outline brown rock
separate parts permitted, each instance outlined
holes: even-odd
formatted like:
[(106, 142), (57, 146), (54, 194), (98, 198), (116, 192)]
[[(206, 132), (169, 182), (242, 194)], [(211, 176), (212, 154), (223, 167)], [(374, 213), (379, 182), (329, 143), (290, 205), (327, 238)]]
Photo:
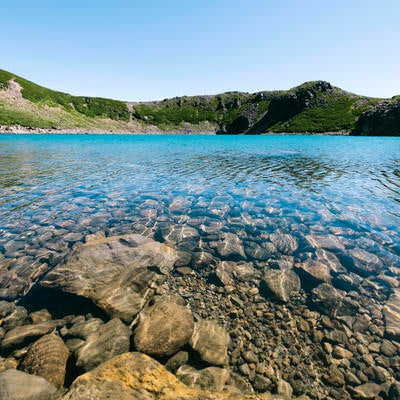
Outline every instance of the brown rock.
[(23, 361), (21, 367), (22, 370), (30, 374), (39, 375), (55, 386), (59, 388), (63, 386), (66, 372), (66, 366), (69, 355), (69, 351), (58, 335), (50, 334), (42, 337), (38, 340), (29, 348), (28, 352)]
[(140, 316), (139, 323), (134, 334), (134, 341), (136, 349), (142, 352), (150, 355), (165, 356), (169, 356), (175, 353), (188, 342), (193, 333), (194, 327), (194, 320), (191, 312), (188, 308), (172, 302), (160, 302), (143, 310)]

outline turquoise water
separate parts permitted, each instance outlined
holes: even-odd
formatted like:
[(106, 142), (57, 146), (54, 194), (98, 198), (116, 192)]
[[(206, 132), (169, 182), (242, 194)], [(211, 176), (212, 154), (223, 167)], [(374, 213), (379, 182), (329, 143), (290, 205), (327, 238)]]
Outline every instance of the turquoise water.
[[(271, 232), (289, 233), (297, 239), (299, 246), (294, 256), (297, 260), (312, 257), (315, 251), (307, 239), (310, 235), (334, 236), (341, 244), (335, 254), (345, 258), (352, 249), (361, 249), (378, 256), (384, 269), (400, 267), (400, 138), (315, 137), (295, 136), (199, 136), (1, 135), (0, 142), (0, 260), (20, 260), (18, 265), (42, 262), (44, 248), (54, 254), (64, 254), (75, 242), (83, 240), (86, 234), (102, 231), (109, 235), (134, 231), (163, 240), (169, 235), (177, 246), (192, 251), (213, 251), (212, 242), (220, 239), (219, 235), (230, 233), (237, 235), (245, 248), (261, 242)], [(199, 233), (187, 238), (182, 232), (183, 227), (194, 227)], [(268, 256), (274, 258), (282, 257), (278, 250)], [(8, 286), (5, 277), (0, 284)]]

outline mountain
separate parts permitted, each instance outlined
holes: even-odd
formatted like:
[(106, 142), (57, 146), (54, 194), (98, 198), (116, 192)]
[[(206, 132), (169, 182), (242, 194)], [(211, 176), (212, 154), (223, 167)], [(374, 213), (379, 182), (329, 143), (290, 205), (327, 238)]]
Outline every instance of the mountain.
[(334, 133), (364, 135), (400, 135), (400, 97), (389, 99), (372, 98), (347, 92), (324, 81), (308, 82), (286, 91), (263, 91), (255, 93), (231, 92), (216, 95), (186, 96), (151, 102), (125, 102), (102, 98), (75, 96), (45, 88), (9, 72), (0, 69), (0, 131), (97, 132), (148, 132), (152, 133), (165, 132), (191, 133), (246, 134), (275, 133)]

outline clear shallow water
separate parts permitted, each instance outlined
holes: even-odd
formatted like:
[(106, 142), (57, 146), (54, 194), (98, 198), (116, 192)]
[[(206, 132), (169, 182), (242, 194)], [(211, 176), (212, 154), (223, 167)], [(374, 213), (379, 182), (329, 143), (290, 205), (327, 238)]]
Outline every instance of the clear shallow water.
[[(18, 272), (22, 266), (40, 262), (44, 248), (60, 254), (64, 253), (77, 241), (81, 241), (86, 234), (102, 231), (112, 234), (136, 231), (151, 236), (170, 238), (185, 250), (196, 251), (213, 248), (209, 243), (228, 232), (237, 235), (245, 247), (255, 242), (260, 244), (272, 232), (289, 233), (297, 239), (299, 247), (295, 256), (301, 259), (314, 256), (306, 238), (310, 235), (333, 235), (344, 245), (343, 255), (355, 247), (379, 256), (383, 268), (400, 267), (400, 138), (272, 136), (238, 137), (230, 136), (119, 136), (83, 135), (1, 135), (0, 140), (0, 249), (4, 260), (18, 260)], [(190, 226), (200, 233), (186, 237), (181, 228)], [(1, 285), (8, 286), (3, 273)], [(277, 251), (270, 257), (280, 258)]]

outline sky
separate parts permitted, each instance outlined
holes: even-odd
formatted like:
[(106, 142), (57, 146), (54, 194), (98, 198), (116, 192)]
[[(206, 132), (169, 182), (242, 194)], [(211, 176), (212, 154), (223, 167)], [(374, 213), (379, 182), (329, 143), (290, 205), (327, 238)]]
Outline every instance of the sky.
[(44, 86), (76, 95), (99, 96), (133, 101), (154, 100), (183, 95), (213, 94), (236, 90), (250, 92), (278, 89), (288, 89), (309, 80), (325, 80), (350, 92), (377, 97), (390, 97), (400, 94), (400, 1), (396, 0), (130, 0), (1, 0), (1, 24), (3, 35), (0, 54), (0, 68), (15, 73)]

